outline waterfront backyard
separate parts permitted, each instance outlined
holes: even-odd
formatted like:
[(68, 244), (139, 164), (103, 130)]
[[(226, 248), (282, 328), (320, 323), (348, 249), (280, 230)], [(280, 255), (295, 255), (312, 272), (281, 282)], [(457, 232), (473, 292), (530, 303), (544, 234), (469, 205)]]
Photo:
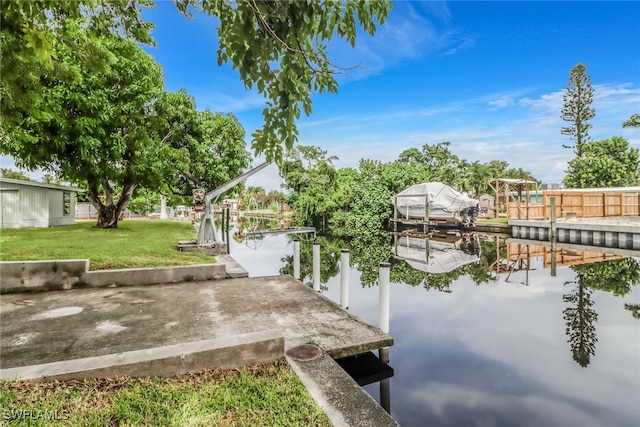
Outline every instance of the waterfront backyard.
[[(393, 243), (390, 237), (368, 249), (367, 258), (381, 256), (391, 262), (390, 331), (395, 343), (389, 350), (390, 364), (396, 373), (388, 381), (368, 385), (364, 387), (379, 403), (387, 391), (391, 415), (403, 426), (541, 426), (636, 426), (640, 421), (640, 365), (637, 360), (640, 349), (640, 301), (638, 259), (588, 254), (601, 262), (559, 266), (555, 277), (551, 276), (548, 262), (531, 247), (520, 249), (524, 255), (530, 250), (531, 257), (520, 259), (521, 268), (497, 273), (491, 268), (497, 258), (503, 266), (511, 264), (503, 246), (496, 252), (496, 241), (490, 236), (482, 236), (481, 251), (473, 262), (441, 274), (432, 274), (409, 266), (408, 262), (393, 256)], [(291, 271), (292, 243), (286, 235), (232, 243), (231, 255), (249, 270), (250, 277)], [(364, 259), (351, 247), (349, 311), (374, 325), (378, 324), (378, 288), (376, 280), (376, 262), (354, 265)], [(336, 254), (345, 243), (319, 237), (322, 244), (322, 293), (333, 301), (340, 302), (340, 277)], [(310, 284), (310, 243), (301, 236), (303, 280)], [(574, 251), (562, 253), (567, 264), (583, 255)]]
[[(506, 237), (466, 233), (478, 245), (466, 245), (467, 254), (453, 246), (424, 241), (424, 248), (411, 254), (424, 256), (422, 264), (403, 256), (390, 234), (381, 233), (364, 246), (323, 236), (316, 237), (322, 248), (322, 294), (334, 301), (340, 301), (339, 254), (341, 248), (351, 248), (349, 311), (372, 325), (378, 325), (377, 264), (381, 261), (391, 261), (390, 333), (395, 341), (388, 354), (395, 374), (390, 378), (364, 387), (402, 426), (494, 425), (539, 426), (583, 425), (636, 426), (640, 418), (637, 397), (640, 391), (640, 368), (637, 357), (640, 348), (639, 323), (640, 294), (637, 286), (640, 279), (638, 258), (570, 251), (560, 253), (556, 277), (552, 276), (544, 252), (533, 244), (507, 250)], [(231, 254), (254, 277), (292, 273), (293, 236), (271, 235), (231, 240)], [(312, 236), (297, 235), (301, 242), (303, 282), (310, 283)], [(456, 265), (444, 263), (449, 258), (463, 261)]]

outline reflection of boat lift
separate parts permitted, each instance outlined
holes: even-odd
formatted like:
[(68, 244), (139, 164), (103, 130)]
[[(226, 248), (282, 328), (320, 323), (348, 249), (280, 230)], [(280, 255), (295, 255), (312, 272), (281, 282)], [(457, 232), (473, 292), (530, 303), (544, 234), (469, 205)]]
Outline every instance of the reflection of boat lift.
[(313, 233), (313, 238), (315, 239), (316, 227), (291, 227), (293, 228), (288, 228), (272, 229), (262, 230), (251, 232), (246, 233), (246, 237), (261, 236), (273, 235), (290, 234), (294, 234)]
[[(509, 272), (505, 280), (508, 283), (512, 273), (524, 270), (525, 272), (525, 281), (520, 283), (529, 286), (529, 271), (532, 270), (530, 262), (531, 258), (529, 249), (529, 245), (522, 245), (518, 253), (517, 257), (513, 260), (509, 266)], [(527, 252), (525, 256), (523, 256), (523, 252)]]
[(521, 271), (525, 271), (525, 278), (524, 282), (518, 282), (528, 286), (529, 284), (529, 270), (536, 270), (531, 267), (531, 255), (528, 244), (520, 246), (517, 255), (513, 257), (510, 250), (511, 246), (507, 244), (506, 247), (507, 254), (506, 259), (500, 258), (500, 237), (496, 236), (496, 260), (491, 264), (490, 269), (498, 274), (504, 273), (508, 273), (505, 282), (509, 283), (512, 273)]
[[(250, 248), (256, 250), (262, 245), (264, 238), (264, 236), (258, 235), (250, 235), (252, 236), (247, 235), (245, 238), (245, 245)], [(251, 247), (250, 242), (253, 242), (253, 247)]]
[(461, 235), (457, 234), (411, 236), (394, 234), (394, 243), (393, 252), (396, 259), (403, 260), (413, 268), (427, 273), (438, 274), (447, 273), (467, 264), (478, 262), (480, 258), (480, 246), (476, 235)]
[(245, 233), (245, 244), (247, 247), (251, 247), (249, 242), (255, 242), (252, 249), (257, 249), (261, 246), (263, 241), (265, 237), (274, 235), (301, 234), (307, 234), (312, 233), (313, 237), (308, 240), (315, 240), (316, 236), (316, 231), (315, 227), (291, 227), (293, 228), (272, 229), (262, 230), (249, 232)]

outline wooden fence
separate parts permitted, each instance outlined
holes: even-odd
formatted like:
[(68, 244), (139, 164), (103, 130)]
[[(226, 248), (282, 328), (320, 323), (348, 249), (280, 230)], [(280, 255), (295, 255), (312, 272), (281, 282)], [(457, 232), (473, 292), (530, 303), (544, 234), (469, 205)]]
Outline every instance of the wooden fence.
[(543, 203), (508, 203), (508, 219), (550, 219), (551, 196), (556, 198), (556, 217), (575, 217), (579, 218), (604, 217), (640, 216), (640, 189), (636, 187), (625, 189), (587, 189), (581, 190), (571, 189), (543, 191)]

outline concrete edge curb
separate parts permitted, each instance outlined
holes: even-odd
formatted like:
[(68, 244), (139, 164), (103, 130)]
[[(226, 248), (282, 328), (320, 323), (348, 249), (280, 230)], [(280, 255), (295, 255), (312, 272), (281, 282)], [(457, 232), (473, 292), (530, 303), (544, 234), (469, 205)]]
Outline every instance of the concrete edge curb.
[(276, 330), (267, 330), (227, 337), (197, 341), (114, 354), (28, 366), (0, 369), (0, 380), (43, 380), (47, 381), (122, 376), (171, 376), (213, 368), (233, 369), (245, 366), (272, 362), (284, 356), (284, 337)]
[(245, 278), (249, 277), (248, 271), (237, 262), (234, 258), (227, 254), (223, 254), (221, 255), (216, 255), (214, 258), (216, 259), (217, 263), (225, 265), (226, 270), (225, 271), (226, 278)]
[(312, 397), (321, 408), (334, 426), (399, 427), (398, 423), (326, 353), (310, 361), (303, 362), (297, 361), (286, 355), (287, 361), (304, 385)]
[[(89, 271), (89, 260), (53, 260), (31, 261), (0, 261), (0, 294), (27, 292), (43, 292), (57, 290), (63, 290), (117, 286), (153, 285), (167, 283), (187, 282), (224, 279), (227, 277), (227, 261), (214, 264), (201, 264), (193, 265)], [(234, 277), (247, 277), (236, 267), (237, 263), (229, 261), (230, 267), (235, 273)]]

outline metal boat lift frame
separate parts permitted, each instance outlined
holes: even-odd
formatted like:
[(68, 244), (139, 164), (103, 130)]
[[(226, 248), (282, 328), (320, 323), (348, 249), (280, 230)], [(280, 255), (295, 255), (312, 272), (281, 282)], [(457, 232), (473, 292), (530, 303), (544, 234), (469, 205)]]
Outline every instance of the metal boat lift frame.
[(197, 246), (208, 246), (218, 241), (217, 234), (213, 218), (211, 206), (219, 197), (221, 195), (241, 182), (270, 165), (270, 163), (265, 162), (234, 179), (229, 181), (221, 186), (205, 194), (203, 214), (198, 232), (197, 242)]

